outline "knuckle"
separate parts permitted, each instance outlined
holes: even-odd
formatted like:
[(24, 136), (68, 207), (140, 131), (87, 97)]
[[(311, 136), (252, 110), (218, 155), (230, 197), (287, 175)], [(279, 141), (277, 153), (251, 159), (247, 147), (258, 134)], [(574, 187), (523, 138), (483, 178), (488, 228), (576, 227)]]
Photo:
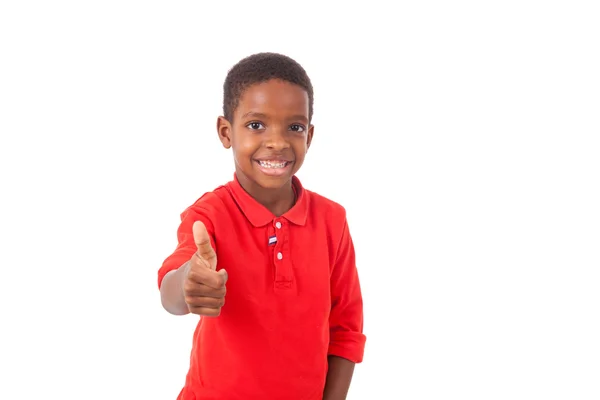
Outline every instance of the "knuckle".
[(190, 307), (190, 312), (197, 315), (203, 315), (203, 314), (202, 310), (198, 307)]
[(205, 276), (202, 272), (202, 269), (198, 268), (199, 269), (190, 270), (190, 274), (188, 276), (189, 280), (191, 280), (193, 282), (197, 282), (201, 283), (201, 282), (205, 281)]
[(219, 315), (220, 311), (216, 309), (206, 309), (205, 311), (204, 309), (203, 315), (211, 317), (214, 317)]
[(198, 274), (193, 265), (192, 265), (187, 275), (188, 281), (197, 279), (197, 276)]

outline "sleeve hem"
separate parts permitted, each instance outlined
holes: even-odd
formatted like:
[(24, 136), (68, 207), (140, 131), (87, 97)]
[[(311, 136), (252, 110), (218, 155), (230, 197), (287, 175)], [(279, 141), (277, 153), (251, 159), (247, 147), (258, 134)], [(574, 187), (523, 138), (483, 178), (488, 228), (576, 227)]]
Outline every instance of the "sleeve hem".
[(342, 338), (331, 340), (328, 351), (328, 355), (332, 355), (344, 358), (355, 363), (361, 363), (363, 360), (366, 337), (360, 333), (344, 333)]

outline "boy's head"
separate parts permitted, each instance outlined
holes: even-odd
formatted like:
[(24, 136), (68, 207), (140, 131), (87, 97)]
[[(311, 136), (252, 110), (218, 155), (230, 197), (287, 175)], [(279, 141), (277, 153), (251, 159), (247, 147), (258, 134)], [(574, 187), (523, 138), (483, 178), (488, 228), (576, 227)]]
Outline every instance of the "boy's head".
[(245, 89), (252, 85), (265, 82), (272, 79), (276, 79), (294, 84), (303, 88), (307, 92), (309, 103), (309, 123), (312, 119), (313, 109), (313, 88), (310, 80), (306, 72), (302, 66), (294, 60), (287, 56), (275, 53), (258, 53), (245, 58), (240, 61), (230, 69), (225, 80), (223, 88), (223, 116), (232, 123), (235, 110), (239, 104), (240, 99)]
[(245, 58), (236, 64), (229, 72), (224, 83), (223, 116), (218, 118), (217, 127), (219, 137), (224, 147), (233, 149), (237, 177), (247, 190), (258, 191), (265, 189), (279, 189), (289, 185), (292, 177), (300, 168), (312, 139), (314, 128), (311, 124), (313, 108), (313, 91), (311, 81), (303, 68), (294, 60), (286, 56), (274, 53), (260, 53)]

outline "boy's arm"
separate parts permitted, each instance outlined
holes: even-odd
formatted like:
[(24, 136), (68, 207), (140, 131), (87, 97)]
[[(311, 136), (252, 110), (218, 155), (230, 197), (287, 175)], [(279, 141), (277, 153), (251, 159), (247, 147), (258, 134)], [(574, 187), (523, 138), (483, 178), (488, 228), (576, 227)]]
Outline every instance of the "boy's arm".
[(343, 358), (335, 356), (328, 356), (328, 370), (323, 398), (323, 400), (342, 400), (346, 399), (353, 374), (355, 363)]
[(347, 222), (344, 218), (344, 227), (335, 262), (331, 272), (331, 301), (330, 324), (330, 342), (328, 352), (328, 371), (324, 393), (324, 400), (345, 400), (352, 378), (355, 364), (362, 362), (366, 338), (363, 333), (363, 305), (358, 273), (356, 268), (354, 248)]

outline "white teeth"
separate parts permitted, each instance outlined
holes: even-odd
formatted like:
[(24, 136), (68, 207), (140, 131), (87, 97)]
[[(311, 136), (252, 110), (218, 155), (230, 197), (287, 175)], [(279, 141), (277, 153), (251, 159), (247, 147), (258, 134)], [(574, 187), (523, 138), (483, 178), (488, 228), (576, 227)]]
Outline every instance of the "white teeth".
[(262, 167), (267, 168), (284, 168), (287, 164), (289, 162), (285, 161), (281, 162), (273, 161), (259, 161), (259, 163)]

